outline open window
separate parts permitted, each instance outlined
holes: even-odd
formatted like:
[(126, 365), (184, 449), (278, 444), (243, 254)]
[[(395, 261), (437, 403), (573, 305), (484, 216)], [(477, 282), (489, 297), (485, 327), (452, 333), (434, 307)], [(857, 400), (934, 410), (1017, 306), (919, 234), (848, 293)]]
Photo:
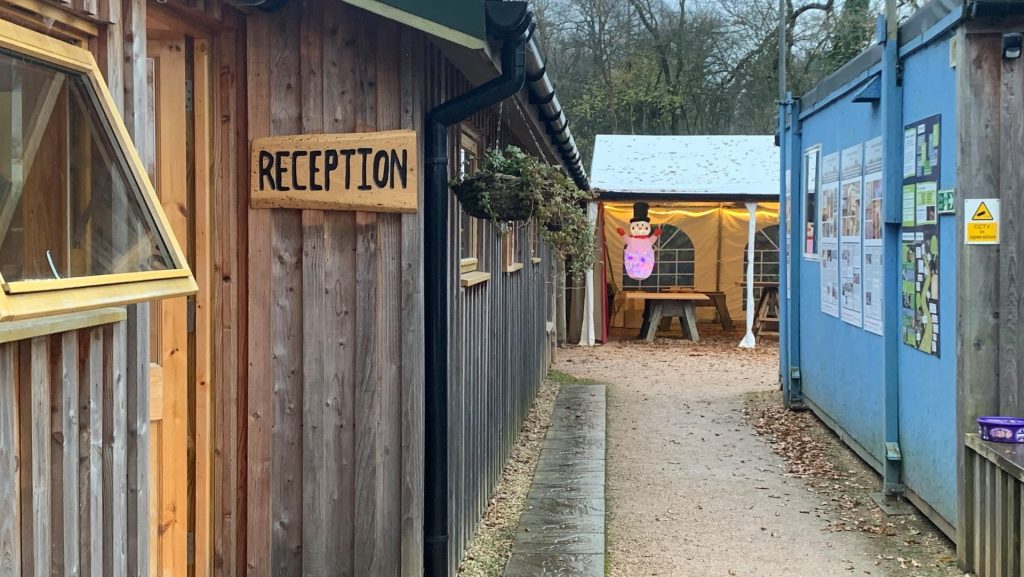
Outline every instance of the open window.
[(32, 317), (190, 294), (197, 289), (192, 275), (155, 196), (154, 191), (90, 52), (4, 22), (0, 22), (0, 287), (0, 320)]

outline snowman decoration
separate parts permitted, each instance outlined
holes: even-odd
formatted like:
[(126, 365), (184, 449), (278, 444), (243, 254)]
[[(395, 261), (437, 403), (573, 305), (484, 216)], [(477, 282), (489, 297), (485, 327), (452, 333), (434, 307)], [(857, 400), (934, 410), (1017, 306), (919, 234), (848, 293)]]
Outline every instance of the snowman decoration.
[(626, 236), (626, 231), (621, 228), (617, 229), (618, 234), (625, 239), (624, 258), (624, 265), (627, 275), (633, 280), (646, 280), (653, 271), (655, 260), (653, 246), (662, 232), (660, 228), (653, 231), (648, 214), (649, 207), (647, 203), (640, 202), (633, 205), (634, 216), (630, 221), (630, 234)]

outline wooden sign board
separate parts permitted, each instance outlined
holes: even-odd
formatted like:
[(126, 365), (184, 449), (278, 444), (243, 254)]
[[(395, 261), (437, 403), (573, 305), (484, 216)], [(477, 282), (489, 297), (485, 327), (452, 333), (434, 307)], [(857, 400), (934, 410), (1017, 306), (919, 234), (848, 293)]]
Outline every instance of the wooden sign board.
[(409, 130), (345, 134), (316, 134), (257, 138), (253, 140), (251, 150), (251, 205), (256, 208), (281, 208), (412, 213), (417, 211), (418, 167), (416, 132)]

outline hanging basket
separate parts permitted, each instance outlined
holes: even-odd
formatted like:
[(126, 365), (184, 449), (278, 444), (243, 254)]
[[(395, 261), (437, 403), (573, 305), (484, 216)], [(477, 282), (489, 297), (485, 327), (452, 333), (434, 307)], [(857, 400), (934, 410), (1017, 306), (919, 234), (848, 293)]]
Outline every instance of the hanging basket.
[(464, 212), (473, 217), (498, 222), (525, 221), (530, 219), (536, 210), (538, 202), (536, 191), (520, 177), (492, 172), (480, 172), (453, 185), (452, 190), (460, 202)]

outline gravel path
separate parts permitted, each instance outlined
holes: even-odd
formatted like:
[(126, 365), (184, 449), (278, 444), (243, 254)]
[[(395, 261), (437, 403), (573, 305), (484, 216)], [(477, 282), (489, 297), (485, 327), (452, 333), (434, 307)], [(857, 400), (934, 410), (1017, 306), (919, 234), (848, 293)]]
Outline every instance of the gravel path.
[(737, 336), (704, 335), (701, 343), (662, 338), (652, 344), (629, 341), (591, 348), (560, 350), (556, 368), (571, 374), (608, 383), (608, 473), (607, 486), (608, 574), (613, 577), (660, 575), (674, 577), (822, 577), (844, 575), (891, 575), (885, 567), (878, 565), (876, 548), (867, 535), (857, 532), (829, 532), (821, 496), (810, 491), (804, 481), (784, 475), (782, 461), (742, 418), (745, 395), (771, 390), (777, 386), (777, 349), (769, 342), (750, 352), (736, 349)]

